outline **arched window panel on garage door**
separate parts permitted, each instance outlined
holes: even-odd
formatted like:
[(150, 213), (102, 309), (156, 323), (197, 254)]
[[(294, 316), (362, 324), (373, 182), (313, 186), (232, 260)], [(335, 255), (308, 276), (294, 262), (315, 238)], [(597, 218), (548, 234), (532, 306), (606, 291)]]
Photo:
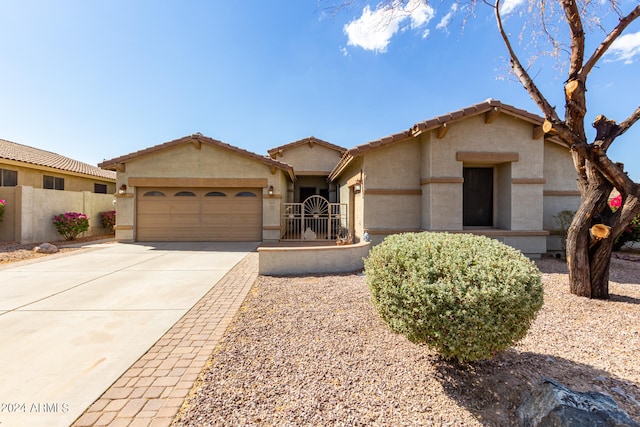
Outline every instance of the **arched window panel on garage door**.
[(212, 191), (205, 194), (205, 197), (225, 197), (227, 196), (224, 192), (218, 191)]
[(159, 191), (149, 191), (143, 194), (144, 197), (164, 197), (165, 195), (163, 192)]
[(236, 197), (257, 197), (257, 195), (255, 193), (247, 191), (243, 191), (236, 194)]
[(176, 195), (173, 196), (180, 197), (195, 197), (196, 195), (196, 194), (190, 191), (180, 191), (174, 194)]

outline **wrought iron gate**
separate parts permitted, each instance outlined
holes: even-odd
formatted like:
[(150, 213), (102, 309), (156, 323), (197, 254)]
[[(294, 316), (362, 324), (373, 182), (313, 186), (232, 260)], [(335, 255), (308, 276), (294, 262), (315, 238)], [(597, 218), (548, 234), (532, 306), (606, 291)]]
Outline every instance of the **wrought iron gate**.
[(327, 199), (319, 195), (315, 195), (308, 198), (302, 203), (285, 203), (283, 208), (282, 225), (282, 240), (335, 240), (338, 236), (343, 235), (348, 231), (347, 205), (338, 203), (329, 203)]

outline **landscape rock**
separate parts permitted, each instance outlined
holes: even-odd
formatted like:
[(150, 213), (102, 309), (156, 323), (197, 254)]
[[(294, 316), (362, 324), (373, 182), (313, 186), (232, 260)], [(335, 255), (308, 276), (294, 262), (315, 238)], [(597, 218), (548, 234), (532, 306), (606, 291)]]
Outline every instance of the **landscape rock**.
[(49, 243), (43, 243), (38, 246), (34, 247), (33, 251), (38, 253), (49, 254), (57, 253), (59, 250), (57, 246)]
[(574, 391), (551, 379), (543, 378), (540, 382), (525, 399), (518, 409), (518, 416), (521, 426), (526, 427), (550, 426), (555, 427), (569, 426), (640, 427), (640, 423), (635, 421), (619, 407), (612, 397), (595, 391), (583, 392)]

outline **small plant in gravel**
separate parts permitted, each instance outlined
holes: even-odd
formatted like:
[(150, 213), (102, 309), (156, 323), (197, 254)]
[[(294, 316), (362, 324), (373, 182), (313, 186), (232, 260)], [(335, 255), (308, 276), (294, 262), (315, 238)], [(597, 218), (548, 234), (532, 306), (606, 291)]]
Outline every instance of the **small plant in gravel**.
[(53, 217), (53, 223), (57, 231), (62, 235), (65, 240), (73, 240), (80, 234), (88, 230), (89, 226), (89, 220), (86, 214), (73, 212), (69, 212), (60, 214)]
[(411, 342), (429, 345), (445, 358), (465, 362), (491, 358), (498, 352), (506, 349), (525, 336), (543, 303), (543, 290), (540, 273), (535, 264), (515, 249), (487, 237), (470, 235), (426, 232), (391, 235), (373, 248), (365, 262), (366, 280), (378, 313), (394, 332), (404, 334)]
[(5, 211), (6, 202), (4, 199), (0, 199), (0, 222), (4, 221), (3, 220), (4, 211)]
[(115, 226), (116, 220), (116, 212), (117, 211), (114, 210), (110, 211), (102, 212), (101, 211), (100, 216), (102, 227), (109, 231), (113, 231), (113, 227)]

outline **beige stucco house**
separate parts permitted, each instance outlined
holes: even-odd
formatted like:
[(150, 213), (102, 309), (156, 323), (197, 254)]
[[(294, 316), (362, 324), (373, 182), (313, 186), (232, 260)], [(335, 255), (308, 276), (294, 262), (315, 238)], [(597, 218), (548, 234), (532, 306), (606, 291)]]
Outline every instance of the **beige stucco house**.
[(70, 211), (86, 213), (90, 218), (90, 227), (89, 234), (106, 232), (100, 226), (99, 213), (113, 208), (113, 194), (115, 190), (116, 174), (112, 171), (105, 170), (52, 152), (0, 139), (0, 199), (6, 200), (7, 205), (0, 227), (0, 241), (14, 241), (26, 243), (60, 239), (51, 222), (52, 215)]
[(265, 157), (199, 134), (192, 135), (103, 162), (100, 167), (117, 171), (117, 216), (116, 237), (120, 240), (243, 240), (247, 241), (310, 240), (330, 240), (349, 233), (358, 241), (364, 239), (365, 229), (375, 244), (391, 233), (427, 230), (480, 233), (499, 239), (533, 256), (560, 248), (555, 217), (560, 210), (577, 208), (580, 200), (569, 152), (554, 139), (543, 134), (541, 117), (494, 100), (488, 101), (419, 123), (407, 130), (348, 150), (317, 138), (310, 137), (271, 149)]
[(251, 241), (278, 240), (280, 235), (280, 217), (281, 203), (295, 177), (291, 166), (265, 156), (261, 156), (199, 134), (194, 134), (100, 163), (101, 167), (117, 171), (117, 211), (116, 238), (120, 240), (153, 241)]
[(558, 225), (554, 217), (560, 211), (577, 209), (580, 199), (570, 153), (553, 138), (543, 134), (541, 117), (495, 100), (488, 101), (416, 124), (408, 130), (350, 149), (331, 173), (330, 178), (340, 189), (339, 199), (349, 203), (350, 227), (357, 238), (362, 238), (365, 229), (375, 244), (391, 233), (423, 230), (476, 233), (493, 237), (532, 256), (561, 249), (560, 239), (557, 233)]

